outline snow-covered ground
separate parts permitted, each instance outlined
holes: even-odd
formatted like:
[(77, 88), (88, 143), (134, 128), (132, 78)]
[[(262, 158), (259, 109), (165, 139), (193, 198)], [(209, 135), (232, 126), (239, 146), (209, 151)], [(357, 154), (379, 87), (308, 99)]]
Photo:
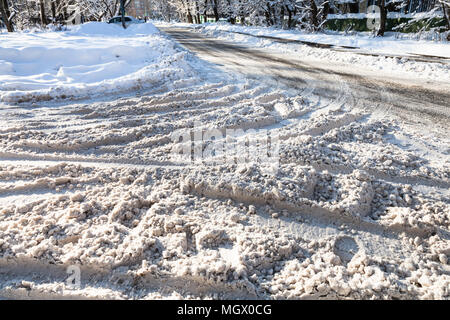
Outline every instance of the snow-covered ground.
[[(286, 90), (262, 79), (248, 79), (243, 75), (230, 73), (194, 57), (167, 38), (157, 34), (138, 36), (136, 29), (132, 38), (139, 39), (140, 48), (160, 50), (157, 55), (150, 52), (150, 64), (156, 70), (172, 68), (190, 72), (175, 72), (175, 79), (163, 74), (155, 88), (152, 76), (146, 79), (150, 88), (145, 95), (120, 98), (104, 97), (95, 100), (16, 103), (0, 106), (0, 298), (90, 298), (261, 298), (270, 299), (327, 298), (350, 299), (424, 298), (446, 299), (450, 298), (449, 237), (450, 227), (449, 174), (450, 162), (448, 129), (437, 126), (420, 127), (364, 110), (342, 83), (342, 99), (336, 101), (313, 92)], [(280, 140), (278, 168), (272, 173), (256, 162), (236, 163), (179, 162), (175, 152), (182, 146), (172, 133), (182, 131), (190, 138), (194, 126), (202, 133), (215, 129), (216, 142), (251, 141), (266, 133)], [(77, 47), (87, 25), (67, 33), (29, 34), (16, 35), (16, 47), (20, 46), (20, 38), (39, 37), (60, 39), (62, 45)], [(92, 36), (88, 38), (104, 48), (99, 56), (110, 57), (110, 49), (127, 40), (127, 36)], [(237, 137), (219, 137), (227, 129), (242, 129)], [(205, 137), (198, 149), (206, 150), (213, 140)], [(174, 57), (181, 57), (170, 67), (162, 62)], [(119, 71), (114, 76), (117, 85), (125, 76)], [(100, 78), (92, 77), (98, 89), (102, 89)], [(121, 49), (130, 64), (135, 60)], [(136, 68), (147, 68), (138, 58)], [(72, 90), (66, 82), (63, 87)]]
[[(450, 81), (450, 42), (427, 41), (423, 40), (397, 39), (393, 37), (374, 37), (367, 33), (359, 33), (352, 35), (317, 33), (309, 33), (293, 30), (285, 30), (263, 27), (249, 27), (224, 23), (209, 23), (195, 26), (179, 23), (176, 27), (192, 28), (209, 36), (220, 39), (257, 47), (261, 47), (298, 54), (310, 58), (336, 63), (347, 63), (359, 68), (368, 69), (410, 78), (418, 78), (445, 81)], [(358, 49), (335, 48), (331, 49), (316, 48), (306, 45), (285, 44), (269, 39), (259, 38), (254, 36), (267, 36), (293, 40), (298, 40), (340, 47), (346, 46), (357, 47)], [(445, 57), (435, 63), (416, 61), (421, 55), (430, 56)], [(169, 24), (158, 21), (158, 25), (164, 26)]]
[(83, 98), (139, 89), (160, 85), (163, 78), (173, 81), (193, 75), (182, 54), (175, 52), (172, 42), (163, 37), (151, 23), (132, 25), (125, 30), (116, 25), (94, 22), (81, 25), (69, 27), (69, 31), (59, 32), (21, 32), (0, 34), (0, 101), (7, 102), (35, 101), (65, 98)]

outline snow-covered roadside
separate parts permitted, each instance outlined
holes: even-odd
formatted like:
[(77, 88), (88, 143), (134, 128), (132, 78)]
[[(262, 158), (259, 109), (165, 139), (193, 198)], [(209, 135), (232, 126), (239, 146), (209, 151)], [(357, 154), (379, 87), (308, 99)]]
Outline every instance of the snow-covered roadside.
[[(407, 77), (434, 80), (446, 82), (450, 81), (450, 43), (445, 42), (422, 41), (398, 39), (392, 37), (374, 38), (368, 35), (359, 34), (350, 36), (346, 35), (318, 33), (314, 34), (291, 30), (282, 30), (273, 28), (255, 27), (247, 27), (222, 23), (209, 23), (195, 26), (184, 24), (176, 24), (177, 27), (192, 28), (206, 35), (228, 41), (237, 42), (256, 47), (263, 47), (285, 52), (297, 53), (310, 59), (325, 60), (330, 62), (351, 64), (359, 68), (380, 71), (401, 77)], [(256, 36), (269, 36), (292, 40), (298, 40), (330, 45), (358, 47), (355, 51), (365, 54), (353, 54), (348, 50), (341, 52), (334, 50), (310, 47), (306, 45), (284, 44), (268, 39), (253, 37)], [(386, 57), (382, 55), (411, 57), (418, 55), (438, 56), (448, 58), (442, 63), (426, 63), (399, 57)], [(246, 33), (255, 36), (243, 35), (235, 32)], [(380, 54), (380, 56), (371, 56), (370, 54)], [(158, 22), (158, 26), (166, 24)]]
[(450, 58), (450, 43), (446, 42), (429, 41), (421, 40), (422, 41), (403, 39), (399, 39), (392, 36), (378, 37), (374, 37), (369, 33), (357, 33), (350, 35), (346, 35), (337, 33), (309, 33), (296, 30), (285, 30), (269, 27), (253, 27), (234, 25), (222, 23), (208, 23), (201, 26), (206, 30), (211, 31), (223, 31), (242, 32), (258, 36), (269, 36), (293, 40), (298, 40), (338, 46), (345, 46), (356, 47), (374, 53), (389, 54), (408, 55), (412, 54), (421, 55), (432, 55)]
[(118, 26), (97, 22), (91, 22), (82, 25), (70, 27), (68, 31), (60, 32), (22, 32), (7, 34), (0, 34), (0, 102), (10, 102), (37, 101), (70, 98), (85, 98), (124, 91), (150, 88), (188, 78), (195, 79), (195, 74), (186, 61), (185, 54), (174, 49), (174, 42), (164, 37), (151, 23), (132, 25), (125, 30)]

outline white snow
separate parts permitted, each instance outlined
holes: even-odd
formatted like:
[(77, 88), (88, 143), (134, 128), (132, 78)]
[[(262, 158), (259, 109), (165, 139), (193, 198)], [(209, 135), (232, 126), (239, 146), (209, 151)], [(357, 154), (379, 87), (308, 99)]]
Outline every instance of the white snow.
[[(20, 58), (10, 54), (2, 65), (5, 74), (28, 62), (34, 70), (22, 68), (19, 83), (40, 85), (57, 72), (49, 70), (50, 61), (58, 59), (75, 81), (60, 83), (61, 92), (74, 94), (78, 85), (83, 94), (123, 89), (143, 78), (151, 87), (158, 75), (164, 84), (155, 93), (119, 99), (68, 101), (57, 103), (18, 104), (0, 110), (0, 298), (91, 298), (159, 299), (166, 298), (243, 299), (247, 298), (276, 299), (328, 298), (343, 299), (450, 299), (450, 277), (448, 264), (450, 219), (448, 129), (435, 125), (426, 127), (407, 125), (398, 119), (369, 113), (350, 95), (344, 81), (341, 89), (343, 99), (337, 104), (315, 91), (282, 90), (263, 78), (253, 79), (226, 71), (196, 58), (189, 59), (172, 41), (155, 32), (150, 24), (123, 31), (104, 24), (87, 24), (63, 33), (48, 33), (7, 35), (6, 48), (1, 54), (34, 47), (43, 66), (31, 59), (32, 50)], [(255, 139), (258, 129), (266, 129), (281, 139), (279, 171), (270, 175), (255, 163), (234, 164), (178, 163), (173, 151), (179, 144), (171, 135), (180, 129), (189, 134), (197, 122), (204, 128), (242, 129), (241, 139)], [(78, 52), (64, 59), (57, 54), (51, 59), (42, 56), (42, 51), (79, 50), (83, 43), (101, 62)], [(50, 84), (42, 89), (27, 89), (14, 95), (23, 99), (42, 96), (46, 90), (55, 98), (57, 90)], [(118, 64), (110, 50), (119, 50), (123, 64), (134, 66), (138, 71), (125, 75), (105, 64)], [(81, 286), (72, 288), (67, 281), (67, 268), (80, 267)], [(110, 79), (101, 81), (82, 67), (101, 66)], [(178, 83), (154, 70), (171, 70)], [(205, 139), (198, 148), (203, 151), (212, 142)], [(2, 77), (2, 85), (10, 81), (10, 75)], [(3, 90), (2, 99), (14, 97)]]
[(71, 97), (85, 97), (152, 86), (162, 81), (172, 81), (184, 77), (190, 70), (184, 61), (184, 57), (175, 50), (173, 42), (163, 37), (151, 23), (130, 25), (125, 31), (120, 26), (97, 22), (91, 22), (82, 25), (70, 27), (68, 31), (60, 32), (22, 32), (7, 34), (0, 34), (0, 101), (11, 102)]

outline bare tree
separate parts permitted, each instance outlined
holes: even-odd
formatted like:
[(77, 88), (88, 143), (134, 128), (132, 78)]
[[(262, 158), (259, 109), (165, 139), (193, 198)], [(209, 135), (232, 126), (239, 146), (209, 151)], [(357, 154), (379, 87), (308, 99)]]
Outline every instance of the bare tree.
[(2, 20), (6, 27), (8, 32), (13, 32), (14, 30), (14, 28), (12, 22), (13, 14), (12, 16), (11, 11), (9, 5), (8, 0), (0, 0), (0, 8)]
[[(233, 24), (238, 18), (242, 24), (273, 26), (284, 28), (296, 27), (304, 30), (313, 32), (322, 30), (326, 22), (330, 7), (330, 0), (145, 0), (152, 18), (179, 21), (185, 21), (189, 23), (201, 23), (207, 15), (213, 15), (215, 22), (222, 18), (227, 18)], [(44, 26), (51, 22), (58, 24), (64, 24), (73, 12), (72, 7), (76, 5), (82, 17), (88, 21), (99, 21), (108, 19), (116, 15), (124, 16), (127, 8), (132, 0), (0, 0), (0, 15), (8, 30), (21, 29), (39, 24)], [(380, 25), (376, 35), (382, 36), (386, 33), (387, 9), (400, 4), (407, 10), (412, 6), (412, 0), (376, 0), (381, 12)], [(422, 0), (421, 7), (429, 11), (436, 10), (443, 11), (447, 30), (450, 30), (450, 0)], [(126, 23), (122, 21), (124, 28)], [(13, 13), (17, 13), (16, 18)]]
[(44, 26), (48, 25), (45, 11), (45, 4), (44, 0), (39, 0), (40, 12), (41, 25)]
[(380, 9), (380, 24), (377, 32), (377, 36), (384, 36), (385, 31), (386, 31), (387, 11), (386, 4), (386, 0), (377, 0), (377, 4)]
[[(445, 21), (446, 21), (447, 29), (448, 30), (450, 30), (450, 0), (439, 0), (439, 1), (441, 5)], [(450, 38), (450, 35), (449, 36)]]

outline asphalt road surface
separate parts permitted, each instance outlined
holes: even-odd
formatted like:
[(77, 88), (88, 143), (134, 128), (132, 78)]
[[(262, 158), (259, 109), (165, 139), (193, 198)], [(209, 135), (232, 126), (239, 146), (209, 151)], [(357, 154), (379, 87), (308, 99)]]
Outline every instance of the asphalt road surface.
[(400, 78), (385, 72), (375, 72), (360, 69), (356, 66), (340, 64), (333, 64), (325, 60), (321, 61), (313, 60), (305, 56), (283, 53), (268, 49), (252, 47), (208, 37), (197, 32), (184, 28), (166, 27), (160, 29), (202, 59), (229, 70), (237, 71), (251, 78), (264, 79), (275, 79), (279, 84), (291, 89), (296, 89), (304, 91), (313, 90), (315, 94), (338, 99), (344, 92), (355, 106), (386, 113), (386, 116), (393, 115), (400, 116), (403, 120), (417, 122), (427, 125), (431, 124), (441, 126), (446, 130), (449, 126), (450, 114), (450, 84), (444, 81), (440, 82), (422, 81)]

